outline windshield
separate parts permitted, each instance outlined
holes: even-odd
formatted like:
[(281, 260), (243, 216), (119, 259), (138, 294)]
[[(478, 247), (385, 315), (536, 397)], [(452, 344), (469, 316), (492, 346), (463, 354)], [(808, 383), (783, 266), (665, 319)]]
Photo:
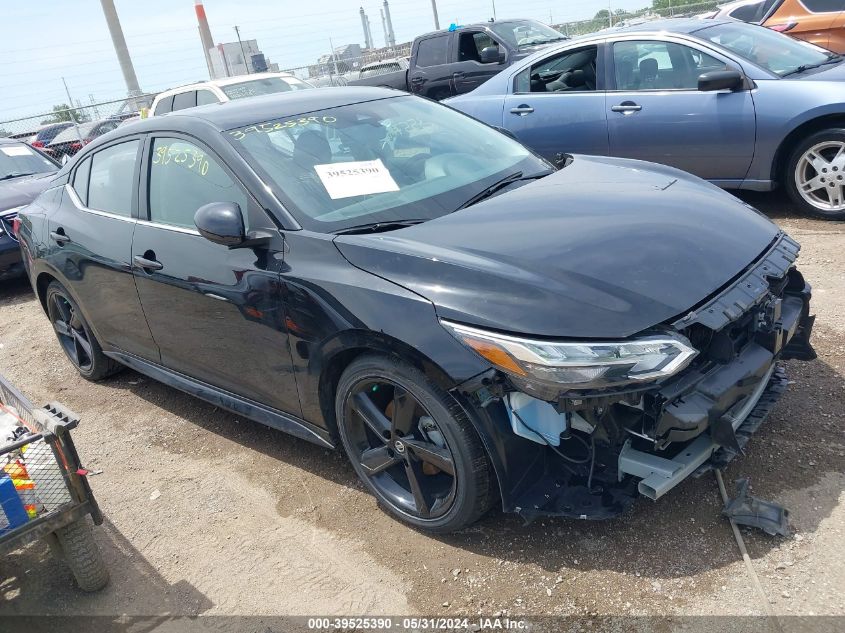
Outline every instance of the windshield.
[(70, 141), (81, 140), (94, 129), (95, 123), (82, 123), (84, 124), (73, 125), (62, 131), (54, 138), (52, 144), (56, 144)]
[(8, 179), (14, 176), (57, 171), (56, 165), (33, 149), (23, 144), (5, 144), (0, 144), (0, 180)]
[(695, 33), (696, 36), (719, 45), (773, 73), (782, 76), (792, 73), (802, 67), (817, 66), (837, 57), (835, 54), (813, 45), (763, 27), (739, 23), (726, 23), (703, 29)]
[(279, 93), (311, 88), (308, 84), (292, 76), (290, 77), (270, 77), (248, 80), (242, 82), (221, 86), (221, 90), (231, 99), (235, 99)]
[(566, 39), (563, 34), (540, 22), (526, 20), (511, 22), (494, 22), (489, 25), (491, 30), (513, 47), (531, 46)]
[(370, 223), (433, 219), (454, 211), (472, 197), (512, 172), (521, 171), (527, 176), (549, 170), (550, 166), (513, 140), (472, 119), (447, 107), (408, 95), (355, 104), (249, 125), (225, 132), (231, 143), (241, 152), (305, 228), (330, 233)]

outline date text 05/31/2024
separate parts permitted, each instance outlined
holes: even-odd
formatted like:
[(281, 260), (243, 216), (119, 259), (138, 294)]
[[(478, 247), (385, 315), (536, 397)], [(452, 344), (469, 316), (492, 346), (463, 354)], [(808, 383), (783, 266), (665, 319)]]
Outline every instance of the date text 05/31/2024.
[(450, 618), (446, 617), (405, 617), (401, 618), (379, 617), (315, 617), (307, 619), (307, 628), (313, 630), (411, 630), (415, 631), (424, 630), (440, 631), (461, 630), (525, 630), (529, 627), (526, 620), (503, 617)]

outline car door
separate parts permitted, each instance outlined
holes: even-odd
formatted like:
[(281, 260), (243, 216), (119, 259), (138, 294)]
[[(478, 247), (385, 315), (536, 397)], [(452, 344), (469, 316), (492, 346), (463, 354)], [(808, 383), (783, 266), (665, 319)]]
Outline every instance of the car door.
[(738, 65), (710, 50), (671, 40), (638, 38), (613, 42), (611, 46), (609, 79), (612, 83), (607, 94), (607, 111), (610, 155), (646, 160), (673, 166), (707, 179), (728, 183), (741, 181), (745, 177), (754, 154), (756, 127), (754, 102), (750, 90), (743, 88), (732, 91), (703, 92), (698, 90), (698, 77), (705, 72), (730, 68), (741, 70)]
[[(278, 280), (283, 260), (282, 237), (223, 161), (195, 138), (177, 135), (150, 137), (143, 158), (140, 203), (142, 213), (132, 242), (133, 266), (138, 293), (152, 334), (161, 349), (161, 362), (165, 367), (213, 386), (288, 413), (301, 414), (294, 380)], [(203, 205), (215, 202), (237, 202), (248, 230), (263, 230), (273, 235), (269, 246), (258, 248), (229, 248), (202, 238), (193, 222), (195, 212)]]
[(608, 153), (607, 121), (605, 110), (602, 44), (591, 44), (554, 53), (517, 73), (508, 88), (513, 92), (505, 97), (501, 125), (510, 131), (523, 143), (549, 160), (555, 161), (561, 153), (580, 153), (604, 155)]
[(413, 93), (439, 100), (450, 96), (452, 77), (452, 66), (449, 52), (451, 32), (438, 34), (419, 40), (415, 54), (408, 77), (409, 89)]
[(473, 90), (502, 70), (503, 66), (499, 63), (481, 63), (481, 52), (484, 48), (493, 47), (505, 50), (502, 46), (485, 31), (461, 30), (458, 34), (456, 41), (457, 47), (457, 62), (452, 65), (452, 94), (463, 94)]
[(132, 275), (131, 248), (137, 213), (137, 166), (141, 143), (140, 137), (108, 145), (87, 156), (75, 166), (65, 187), (59, 208), (47, 218), (51, 246), (48, 260), (76, 300), (104, 349), (116, 348), (155, 362), (159, 361), (159, 354), (143, 313)]

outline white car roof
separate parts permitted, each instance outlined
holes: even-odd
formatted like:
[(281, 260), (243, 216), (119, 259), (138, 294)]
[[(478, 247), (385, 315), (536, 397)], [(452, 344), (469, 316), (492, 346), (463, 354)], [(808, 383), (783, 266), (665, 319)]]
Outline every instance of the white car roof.
[(180, 86), (163, 91), (158, 96), (166, 95), (172, 93), (178, 93), (212, 87), (221, 87), (233, 84), (242, 83), (246, 81), (277, 77), (298, 79), (293, 74), (284, 72), (265, 72), (263, 73), (252, 73), (250, 74), (211, 80)]

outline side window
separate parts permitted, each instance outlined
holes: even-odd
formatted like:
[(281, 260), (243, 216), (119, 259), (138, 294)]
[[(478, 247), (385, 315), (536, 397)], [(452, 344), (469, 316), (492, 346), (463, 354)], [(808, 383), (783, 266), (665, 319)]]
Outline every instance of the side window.
[(214, 93), (209, 90), (198, 90), (196, 93), (196, 105), (201, 106), (199, 105), (214, 104), (219, 103), (219, 100)]
[(416, 65), (422, 67), (427, 67), (447, 64), (448, 40), (448, 35), (441, 35), (425, 39), (420, 41), (417, 50)]
[(134, 140), (105, 148), (93, 154), (91, 161), (87, 206), (90, 208), (131, 218), (133, 189), (136, 172), (136, 163), (139, 141)]
[(481, 61), (481, 52), (484, 48), (497, 46), (497, 44), (490, 36), (483, 32), (464, 32), (459, 35), (458, 50), (458, 61)]
[(811, 13), (820, 13), (839, 12), (845, 10), (845, 2), (842, 0), (801, 0), (801, 2)]
[(189, 92), (184, 92), (174, 95), (172, 110), (175, 111), (195, 107), (197, 104), (197, 95), (196, 91), (187, 91)]
[(161, 115), (172, 111), (173, 103), (173, 96), (168, 96), (160, 100), (156, 106), (154, 111), (154, 115)]
[(149, 205), (151, 221), (186, 228), (195, 228), (194, 215), (201, 206), (214, 202), (236, 202), (242, 211), (246, 215), (248, 201), (246, 195), (221, 166), (216, 159), (199, 146), (180, 139), (159, 137), (153, 143), (149, 183)]
[(669, 42), (653, 41), (614, 42), (613, 50), (616, 84), (618, 90), (697, 90), (698, 76), (705, 72), (726, 69), (726, 64), (703, 52), (684, 45)]
[(84, 206), (88, 206), (88, 189), (91, 166), (91, 158), (89, 157), (82, 161), (74, 173), (72, 187)]
[(597, 54), (598, 50), (595, 45), (584, 48), (566, 51), (547, 58), (533, 65), (527, 70), (516, 76), (514, 88), (516, 92), (583, 92), (596, 90), (597, 82)]

